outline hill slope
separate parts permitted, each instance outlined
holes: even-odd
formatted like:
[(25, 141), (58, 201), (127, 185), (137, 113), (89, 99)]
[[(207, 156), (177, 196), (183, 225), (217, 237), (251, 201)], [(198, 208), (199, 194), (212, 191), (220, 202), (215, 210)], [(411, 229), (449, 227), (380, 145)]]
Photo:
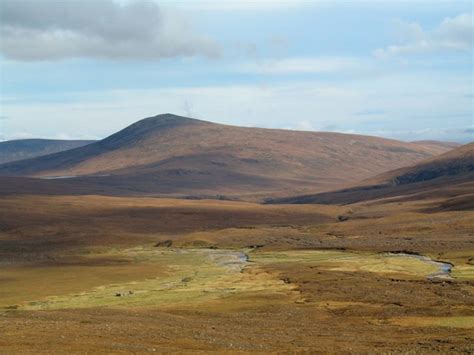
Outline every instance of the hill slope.
[(286, 194), (294, 192), (321, 191), (337, 188), (389, 170), (413, 164), (436, 154), (439, 148), (434, 149), (421, 145), (374, 137), (323, 132), (306, 132), (227, 126), (168, 114), (164, 114), (142, 120), (105, 139), (83, 147), (38, 158), (0, 165), (0, 175), (40, 177), (69, 176), (89, 176), (80, 179), (82, 183), (87, 180), (106, 189), (112, 186), (125, 191), (133, 191), (144, 194), (205, 195)]
[(381, 181), (388, 181), (393, 183), (396, 185), (401, 185), (423, 181), (431, 180), (445, 176), (457, 176), (469, 173), (474, 172), (474, 143), (470, 143), (418, 164), (414, 166), (403, 168), (382, 175), (377, 178)]
[(311, 195), (299, 196), (270, 201), (274, 203), (308, 203), (345, 204), (387, 198), (395, 198), (399, 201), (405, 200), (438, 199), (440, 209), (474, 209), (474, 143), (469, 143), (439, 156), (427, 160), (415, 165), (387, 172), (365, 181), (363, 185), (341, 190)]
[(71, 149), (83, 146), (95, 142), (91, 140), (62, 140), (40, 139), (22, 139), (20, 140), (15, 140), (0, 142), (0, 164), (20, 160), (32, 158), (46, 155)]

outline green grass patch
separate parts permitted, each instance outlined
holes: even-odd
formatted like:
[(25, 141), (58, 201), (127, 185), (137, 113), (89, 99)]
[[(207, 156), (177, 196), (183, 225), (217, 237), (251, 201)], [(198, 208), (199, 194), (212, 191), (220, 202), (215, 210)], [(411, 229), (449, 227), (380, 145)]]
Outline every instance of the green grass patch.
[(100, 254), (102, 258), (106, 256), (113, 259), (119, 256), (124, 257), (131, 261), (131, 265), (147, 265), (161, 271), (155, 275), (129, 282), (110, 283), (75, 293), (45, 297), (39, 300), (21, 303), (19, 309), (36, 310), (99, 307), (158, 307), (162, 308), (191, 305), (215, 299), (223, 298), (233, 295), (274, 294), (291, 292), (293, 286), (286, 284), (274, 276), (266, 273), (250, 272), (242, 272), (246, 259), (244, 254), (239, 251), (199, 249), (164, 249), (149, 247), (140, 247), (120, 251), (114, 250)]
[(386, 254), (376, 254), (362, 253), (343, 251), (285, 251), (283, 252), (256, 252), (250, 254), (250, 260), (261, 264), (284, 263), (308, 263), (318, 265), (332, 271), (365, 272), (369, 272), (387, 274), (399, 274), (416, 277), (425, 277), (438, 271), (437, 266), (409, 256), (405, 256)]

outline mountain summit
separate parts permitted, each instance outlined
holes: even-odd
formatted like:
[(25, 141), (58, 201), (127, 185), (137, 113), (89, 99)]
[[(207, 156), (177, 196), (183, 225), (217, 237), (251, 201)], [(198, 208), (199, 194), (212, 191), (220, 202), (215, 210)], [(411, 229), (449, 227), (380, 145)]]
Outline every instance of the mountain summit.
[(103, 187), (118, 184), (128, 191), (144, 191), (148, 193), (185, 195), (220, 194), (242, 195), (260, 192), (265, 195), (293, 192), (322, 191), (342, 186), (397, 168), (413, 164), (433, 156), (440, 148), (375, 137), (324, 132), (308, 132), (228, 126), (175, 115), (169, 113), (143, 119), (100, 141), (83, 147), (28, 160), (0, 165), (0, 175), (28, 176), (33, 177), (76, 176), (100, 176)]

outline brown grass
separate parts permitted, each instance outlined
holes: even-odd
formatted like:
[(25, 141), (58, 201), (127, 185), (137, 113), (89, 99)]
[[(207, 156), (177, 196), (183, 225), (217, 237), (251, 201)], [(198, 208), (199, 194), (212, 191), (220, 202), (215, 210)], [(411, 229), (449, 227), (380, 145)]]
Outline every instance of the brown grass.
[[(117, 198), (94, 196), (18, 196), (0, 199), (0, 245), (2, 265), (0, 280), (0, 297), (5, 308), (0, 316), (0, 352), (10, 353), (39, 351), (86, 352), (205, 351), (232, 351), (381, 352), (445, 353), (474, 351), (472, 329), (466, 326), (474, 315), (472, 268), (474, 217), (471, 211), (426, 212), (433, 201), (403, 203), (386, 201), (345, 206), (293, 205), (265, 206), (249, 203), (218, 201), (196, 201), (146, 198)], [(153, 250), (170, 253), (174, 248), (153, 248), (153, 243), (171, 239), (172, 247), (193, 248), (206, 252), (207, 248), (248, 248), (251, 263), (241, 274), (218, 273), (212, 284), (189, 282), (189, 296), (204, 286), (209, 293), (199, 292), (199, 297), (186, 298), (184, 285), (170, 298), (163, 294), (135, 303), (132, 298), (117, 301), (109, 291), (133, 286), (140, 290), (147, 290), (153, 278), (174, 277), (178, 259), (168, 258), (155, 265), (123, 251), (146, 244)], [(426, 280), (423, 273), (399, 272), (410, 263), (383, 266), (378, 260), (378, 253), (386, 251), (416, 252), (454, 263), (453, 280)], [(354, 253), (361, 257), (356, 260), (328, 260), (324, 262), (309, 258), (316, 250), (342, 255)], [(88, 302), (104, 290), (116, 305)], [(190, 265), (192, 270), (204, 272), (203, 264), (197, 258)], [(292, 257), (275, 263), (271, 257), (284, 254)], [(218, 269), (207, 268), (207, 278)], [(346, 221), (338, 221), (338, 215), (348, 216)], [(264, 264), (258, 255), (269, 256)], [(185, 272), (178, 277), (192, 276)]]

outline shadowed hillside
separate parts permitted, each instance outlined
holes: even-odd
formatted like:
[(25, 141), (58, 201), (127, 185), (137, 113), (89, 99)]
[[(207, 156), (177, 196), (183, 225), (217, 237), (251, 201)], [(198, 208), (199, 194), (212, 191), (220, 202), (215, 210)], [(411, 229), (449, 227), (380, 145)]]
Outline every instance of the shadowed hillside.
[(269, 201), (275, 203), (308, 203), (345, 204), (387, 198), (405, 200), (440, 199), (439, 208), (446, 210), (458, 210), (474, 209), (474, 143), (469, 143), (446, 153), (412, 166), (391, 171), (365, 181), (364, 185), (332, 192), (286, 198)]
[[(0, 165), (0, 175), (40, 177), (71, 176), (89, 176), (80, 180), (82, 185), (85, 180), (106, 189), (117, 188), (126, 193), (134, 192), (142, 194), (164, 194), (172, 196), (214, 196), (219, 195), (234, 196), (256, 195), (263, 196), (314, 191), (324, 191), (347, 185), (386, 171), (413, 164), (436, 154), (440, 148), (374, 137), (323, 132), (307, 132), (227, 126), (168, 114), (164, 114), (142, 120), (103, 140), (77, 149), (19, 162)], [(72, 184), (77, 179), (70, 179)]]
[(379, 179), (383, 181), (386, 180), (398, 185), (402, 185), (417, 182), (430, 180), (446, 176), (456, 176), (469, 173), (474, 172), (474, 143), (470, 143), (448, 152), (440, 156), (435, 157), (427, 161), (411, 167), (404, 168), (382, 175)]
[(24, 139), (20, 140), (15, 140), (0, 142), (0, 163), (4, 163), (37, 157), (59, 152), (83, 146), (95, 142), (91, 140), (61, 140), (39, 139)]

